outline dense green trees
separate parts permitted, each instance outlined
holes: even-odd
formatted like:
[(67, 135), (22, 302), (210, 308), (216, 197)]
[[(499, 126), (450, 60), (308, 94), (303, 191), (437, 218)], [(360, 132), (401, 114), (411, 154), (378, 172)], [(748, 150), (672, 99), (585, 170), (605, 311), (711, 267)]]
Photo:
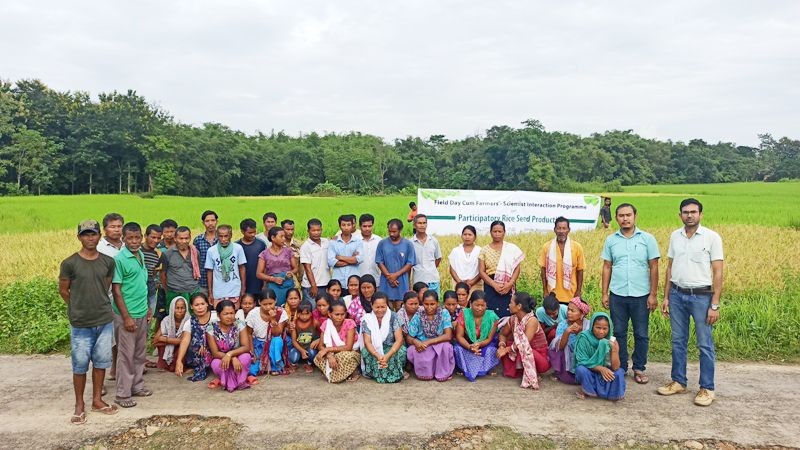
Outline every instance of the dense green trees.
[(148, 102), (134, 91), (102, 93), (95, 100), (86, 92), (56, 92), (38, 80), (22, 80), (15, 83), (0, 82), (0, 195), (141, 192), (196, 196), (299, 194), (311, 192), (323, 182), (353, 193), (390, 193), (419, 186), (449, 188), (558, 190), (565, 191), (613, 190), (623, 185), (650, 183), (703, 183), (800, 178), (800, 141), (763, 135), (757, 149), (722, 142), (710, 144), (698, 139), (686, 143), (646, 139), (630, 131), (609, 131), (584, 137), (568, 133), (547, 131), (538, 120), (525, 120), (520, 127), (494, 126), (484, 134), (450, 142), (443, 136), (409, 137), (389, 143), (378, 137), (359, 133), (290, 136), (282, 132), (248, 135), (213, 122), (196, 127), (178, 123), (166, 112)]

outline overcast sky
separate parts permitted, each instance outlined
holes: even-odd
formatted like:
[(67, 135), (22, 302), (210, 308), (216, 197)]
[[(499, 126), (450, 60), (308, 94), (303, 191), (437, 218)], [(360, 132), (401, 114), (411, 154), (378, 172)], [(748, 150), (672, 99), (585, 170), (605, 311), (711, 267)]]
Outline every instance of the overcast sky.
[(97, 92), (133, 89), (184, 123), (220, 122), (241, 131), (334, 132), (360, 131), (388, 138), (442, 134), (452, 139), (482, 133), (492, 125), (517, 126), (529, 117), (540, 120), (547, 129), (584, 134), (612, 129), (631, 129), (646, 137), (679, 140), (731, 141), (744, 145), (757, 144), (759, 132), (800, 139), (800, 1), (683, 1), (657, 2), (589, 1), (584, 2), (346, 1), (271, 2), (267, 1), (23, 1), (2, 1), (0, 13), (0, 78), (12, 81), (23, 78), (39, 78), (54, 89)]

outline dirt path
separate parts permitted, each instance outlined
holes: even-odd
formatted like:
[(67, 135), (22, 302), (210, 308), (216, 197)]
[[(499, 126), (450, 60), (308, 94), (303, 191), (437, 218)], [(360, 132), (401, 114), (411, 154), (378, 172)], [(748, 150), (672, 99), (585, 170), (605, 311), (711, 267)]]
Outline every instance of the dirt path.
[[(231, 394), (208, 390), (204, 384), (186, 382), (171, 374), (155, 372), (146, 375), (146, 383), (156, 394), (139, 401), (139, 406), (110, 417), (89, 413), (87, 425), (78, 427), (68, 424), (73, 402), (69, 359), (61, 356), (0, 356), (4, 376), (0, 380), (0, 448), (40, 448), (69, 447), (131, 426), (138, 419), (160, 414), (226, 416), (245, 426), (246, 442), (256, 447), (275, 446), (297, 441), (323, 447), (396, 446), (406, 442), (414, 446), (434, 434), (462, 426), (481, 425), (504, 425), (523, 433), (578, 438), (604, 442), (632, 439), (663, 441), (708, 438), (722, 439), (748, 445), (767, 444), (800, 447), (800, 367), (750, 364), (720, 364), (717, 369), (717, 402), (709, 408), (694, 407), (691, 394), (665, 398), (657, 396), (654, 389), (668, 378), (669, 366), (662, 364), (650, 365), (651, 384), (642, 387), (630, 382), (626, 399), (618, 403), (574, 398), (573, 388), (545, 379), (539, 392), (520, 390), (517, 381), (503, 378), (483, 379), (471, 384), (461, 377), (445, 384), (412, 380), (395, 385), (381, 385), (363, 379), (353, 384), (331, 385), (324, 382), (316, 371), (313, 377), (303, 374), (273, 378), (249, 390)], [(688, 378), (694, 382), (697, 378), (697, 365), (692, 365)], [(106, 384), (113, 394), (113, 381)]]

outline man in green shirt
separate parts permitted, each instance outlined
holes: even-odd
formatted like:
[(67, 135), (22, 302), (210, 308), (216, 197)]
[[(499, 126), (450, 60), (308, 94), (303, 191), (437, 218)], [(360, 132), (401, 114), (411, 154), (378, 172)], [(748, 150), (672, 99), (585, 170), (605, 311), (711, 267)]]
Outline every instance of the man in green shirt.
[(142, 229), (136, 222), (129, 222), (123, 226), (123, 241), (125, 245), (114, 259), (116, 264), (112, 284), (115, 331), (118, 352), (117, 361), (117, 386), (115, 403), (126, 408), (136, 406), (136, 402), (132, 400), (132, 396), (145, 397), (153, 393), (144, 386), (143, 375), (146, 359), (146, 348), (148, 325), (148, 289), (147, 285), (148, 275), (141, 249), (142, 241)]

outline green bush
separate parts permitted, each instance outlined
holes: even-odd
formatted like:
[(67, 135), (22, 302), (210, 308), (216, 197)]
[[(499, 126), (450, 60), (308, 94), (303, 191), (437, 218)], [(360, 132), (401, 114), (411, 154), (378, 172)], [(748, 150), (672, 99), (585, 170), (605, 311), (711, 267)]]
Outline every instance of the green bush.
[(313, 190), (312, 195), (320, 197), (332, 197), (341, 196), (345, 194), (345, 193), (340, 187), (333, 183), (328, 182), (324, 182), (316, 185)]
[(20, 282), (16, 282), (0, 287), (0, 351), (7, 353), (46, 353), (63, 349), (68, 346), (70, 334), (65, 304), (58, 294), (56, 281), (41, 278)]

